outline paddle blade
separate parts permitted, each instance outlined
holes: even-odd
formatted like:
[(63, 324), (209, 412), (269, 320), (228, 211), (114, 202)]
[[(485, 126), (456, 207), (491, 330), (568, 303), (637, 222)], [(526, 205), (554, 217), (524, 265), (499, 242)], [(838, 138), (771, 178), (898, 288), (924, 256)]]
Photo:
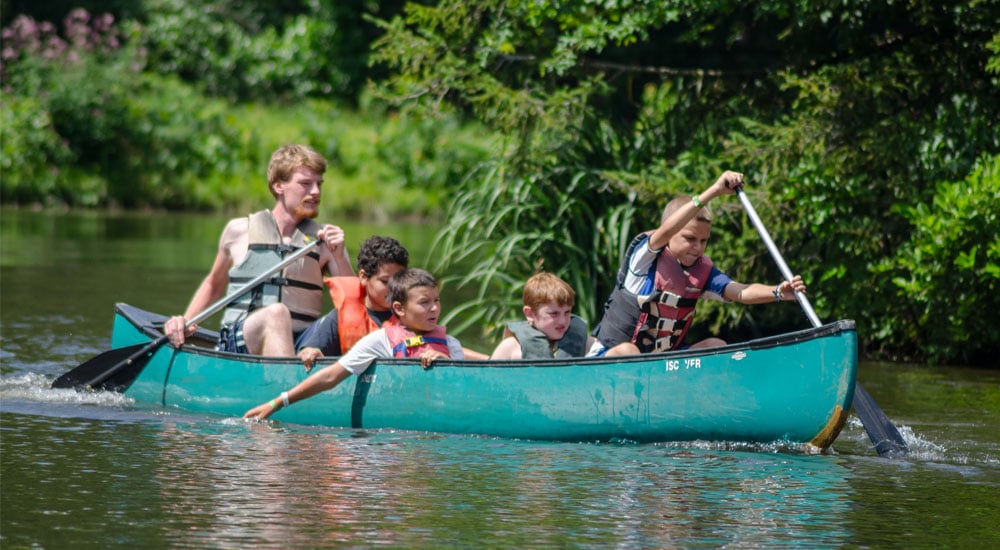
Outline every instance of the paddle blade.
[(146, 343), (113, 349), (95, 356), (57, 378), (50, 387), (56, 389), (75, 388), (83, 386), (110, 373), (113, 374), (101, 381), (99, 386), (91, 389), (107, 389), (115, 391), (128, 386), (142, 370), (150, 354), (144, 354), (127, 363), (133, 357), (150, 345)]
[(860, 384), (856, 384), (853, 402), (853, 406), (863, 425), (879, 456), (898, 457), (908, 454), (909, 450), (905, 441), (897, 429), (871, 396), (864, 390)]

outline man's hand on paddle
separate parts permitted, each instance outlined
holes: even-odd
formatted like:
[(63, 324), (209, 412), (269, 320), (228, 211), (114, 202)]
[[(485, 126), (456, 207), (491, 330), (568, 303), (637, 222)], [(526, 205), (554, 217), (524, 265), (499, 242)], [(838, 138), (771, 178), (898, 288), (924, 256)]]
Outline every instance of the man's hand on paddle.
[(338, 226), (327, 224), (322, 227), (317, 234), (317, 238), (321, 240), (326, 246), (330, 252), (336, 255), (341, 253), (344, 248), (345, 236), (343, 229)]
[(167, 320), (163, 327), (163, 332), (169, 339), (174, 346), (178, 347), (184, 344), (186, 338), (194, 334), (198, 328), (196, 323), (186, 328), (186, 319), (182, 316), (174, 316)]

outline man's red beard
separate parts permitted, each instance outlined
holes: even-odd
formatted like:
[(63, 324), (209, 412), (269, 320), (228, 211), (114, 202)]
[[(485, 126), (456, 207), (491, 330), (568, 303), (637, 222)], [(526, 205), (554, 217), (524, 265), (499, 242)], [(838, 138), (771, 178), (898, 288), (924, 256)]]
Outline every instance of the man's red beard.
[(297, 219), (316, 218), (318, 215), (318, 206), (310, 211), (304, 207), (300, 205), (293, 209), (292, 213)]

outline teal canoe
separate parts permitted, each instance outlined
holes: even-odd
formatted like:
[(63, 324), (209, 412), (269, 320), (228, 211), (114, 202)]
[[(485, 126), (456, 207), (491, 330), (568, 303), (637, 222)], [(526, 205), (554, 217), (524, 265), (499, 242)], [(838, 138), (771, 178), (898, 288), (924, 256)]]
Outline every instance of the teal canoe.
[[(610, 359), (595, 358), (500, 361), (440, 361), (425, 371), (416, 360), (390, 359), (378, 361), (359, 377), (352, 377), (335, 388), (276, 412), (271, 418), (282, 422), (337, 427), (410, 430), (539, 440), (667, 442), (684, 441), (785, 442), (825, 449), (837, 438), (851, 408), (857, 369), (857, 337), (853, 320), (841, 320), (823, 326), (706, 350), (682, 351)], [(112, 382), (134, 401), (194, 412), (236, 416), (290, 388), (309, 375), (296, 359), (229, 354), (209, 349), (216, 333), (201, 329), (185, 346), (162, 345), (135, 373), (124, 369)], [(116, 305), (112, 348), (142, 345), (159, 338), (164, 317), (124, 304)]]

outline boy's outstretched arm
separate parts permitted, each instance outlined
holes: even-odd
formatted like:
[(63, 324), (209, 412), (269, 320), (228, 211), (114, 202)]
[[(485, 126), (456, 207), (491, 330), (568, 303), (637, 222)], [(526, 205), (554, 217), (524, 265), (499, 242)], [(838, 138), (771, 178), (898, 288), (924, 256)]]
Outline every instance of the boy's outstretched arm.
[(755, 304), (795, 300), (795, 291), (806, 293), (806, 287), (800, 275), (795, 275), (791, 281), (783, 281), (776, 286), (757, 283), (747, 284), (739, 283), (734, 281), (727, 285), (723, 293), (726, 299), (744, 304)]
[[(287, 392), (287, 404), (289, 404), (306, 399), (316, 394), (334, 387), (351, 375), (338, 361), (314, 373)], [(285, 406), (283, 395), (262, 404), (246, 412), (243, 417), (249, 419), (255, 419), (262, 420), (268, 417)]]

